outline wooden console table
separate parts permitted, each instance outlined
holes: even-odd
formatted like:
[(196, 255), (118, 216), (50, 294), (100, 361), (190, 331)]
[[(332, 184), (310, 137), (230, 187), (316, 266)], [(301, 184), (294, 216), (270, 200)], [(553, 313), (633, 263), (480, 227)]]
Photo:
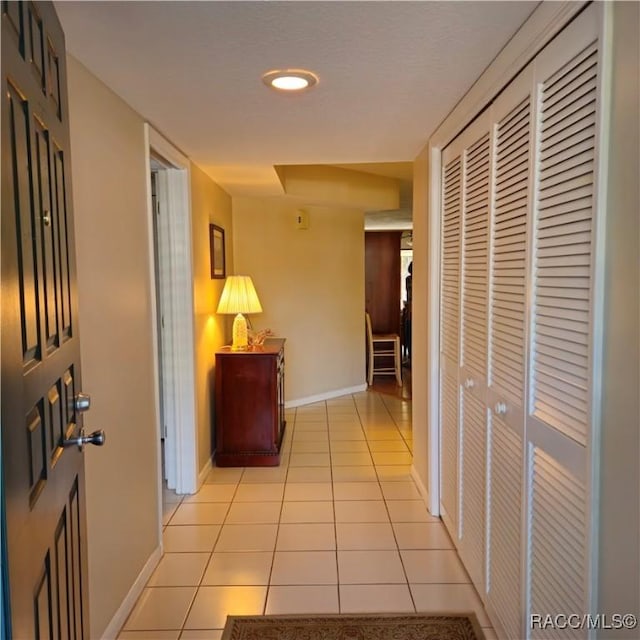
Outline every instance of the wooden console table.
[(224, 347), (216, 352), (215, 389), (216, 440), (216, 466), (278, 466), (280, 461), (280, 449), (285, 427), (284, 408), (284, 339), (266, 339), (263, 346), (250, 348), (246, 351), (232, 351), (230, 347)]

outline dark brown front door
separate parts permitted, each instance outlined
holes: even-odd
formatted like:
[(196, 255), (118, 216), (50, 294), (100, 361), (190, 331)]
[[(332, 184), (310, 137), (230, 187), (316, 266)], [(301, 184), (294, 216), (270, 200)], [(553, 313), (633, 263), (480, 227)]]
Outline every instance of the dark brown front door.
[(82, 424), (73, 399), (80, 390), (80, 366), (70, 171), (64, 35), (51, 3), (2, 1), (2, 142), (1, 281), (1, 405), (2, 461), (6, 506), (6, 560), (8, 567), (11, 635), (14, 639), (49, 638), (81, 638), (88, 635), (84, 477), (82, 452), (76, 447), (62, 447), (63, 440), (78, 434)]

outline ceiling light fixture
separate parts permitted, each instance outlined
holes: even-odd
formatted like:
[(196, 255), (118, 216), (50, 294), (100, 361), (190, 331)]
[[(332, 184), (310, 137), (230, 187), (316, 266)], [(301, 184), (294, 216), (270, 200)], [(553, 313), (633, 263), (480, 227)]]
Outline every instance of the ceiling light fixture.
[(280, 91), (291, 92), (296, 92), (308, 89), (314, 86), (318, 81), (318, 77), (313, 73), (309, 71), (301, 69), (285, 69), (283, 70), (274, 70), (263, 74), (262, 79), (267, 86)]

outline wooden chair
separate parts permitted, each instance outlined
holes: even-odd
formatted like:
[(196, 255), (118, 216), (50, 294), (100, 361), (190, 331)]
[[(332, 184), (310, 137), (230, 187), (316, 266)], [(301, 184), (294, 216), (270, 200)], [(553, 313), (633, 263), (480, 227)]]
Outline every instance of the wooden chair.
[[(368, 357), (367, 382), (370, 387), (373, 384), (373, 375), (395, 375), (398, 386), (402, 386), (401, 367), (400, 336), (397, 334), (373, 334), (372, 329), (370, 316), (368, 312), (365, 312), (367, 341)], [(388, 366), (384, 366), (385, 360), (388, 365), (389, 359), (393, 359), (393, 366)], [(383, 364), (377, 365), (376, 360), (383, 359)]]

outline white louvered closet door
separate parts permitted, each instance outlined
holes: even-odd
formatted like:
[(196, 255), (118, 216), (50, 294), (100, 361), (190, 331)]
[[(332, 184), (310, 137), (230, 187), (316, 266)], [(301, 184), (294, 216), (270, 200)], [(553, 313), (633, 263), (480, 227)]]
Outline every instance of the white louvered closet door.
[(450, 149), (443, 154), (442, 204), (440, 330), (440, 392), (441, 446), (440, 459), (441, 511), (442, 517), (452, 536), (457, 540), (458, 504), (457, 496), (458, 478), (458, 456), (459, 388), (458, 383), (460, 292), (461, 202), (461, 158), (456, 149)]
[(595, 334), (594, 286), (596, 266), (597, 179), (600, 94), (598, 37), (601, 8), (594, 2), (572, 21), (443, 152), (442, 180), (440, 409), (441, 423), (441, 507), (445, 524), (501, 638), (587, 638), (587, 630), (528, 628), (531, 615), (594, 613), (591, 523), (594, 491), (592, 462)]
[[(596, 190), (598, 83), (597, 13), (594, 6), (584, 12), (536, 58), (538, 140), (536, 150), (536, 192), (532, 236), (530, 340), (530, 373), (528, 407), (526, 423), (528, 462), (528, 591), (527, 614), (589, 611), (590, 602), (589, 529), (591, 495), (590, 476), (593, 417), (591, 413), (593, 334), (593, 286)], [(558, 637), (586, 637), (586, 631), (565, 632), (556, 632)], [(528, 637), (557, 637), (549, 631), (533, 630)]]
[(527, 225), (531, 208), (531, 186), (533, 137), (532, 128), (533, 116), (532, 111), (533, 65), (529, 65), (504, 91), (492, 106), (493, 137), (492, 156), (493, 168), (490, 236), (489, 345), (488, 357), (489, 373), (487, 400), (489, 410), (488, 421), (487, 514), (486, 547), (487, 556), (486, 591), (487, 607), (508, 638), (524, 637), (523, 615), (524, 589), (523, 571), (524, 461), (524, 408), (525, 404)]
[(461, 304), (460, 324), (461, 338), (459, 379), (460, 385), (459, 453), (459, 552), (474, 583), (481, 586), (484, 582), (485, 570), (485, 557), (486, 431), (487, 420), (486, 401), (487, 366), (487, 317), (488, 275), (490, 184), (490, 113), (486, 112), (460, 136), (459, 144), (463, 145), (462, 160), (463, 177), (462, 184), (462, 227)]

